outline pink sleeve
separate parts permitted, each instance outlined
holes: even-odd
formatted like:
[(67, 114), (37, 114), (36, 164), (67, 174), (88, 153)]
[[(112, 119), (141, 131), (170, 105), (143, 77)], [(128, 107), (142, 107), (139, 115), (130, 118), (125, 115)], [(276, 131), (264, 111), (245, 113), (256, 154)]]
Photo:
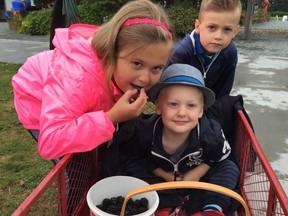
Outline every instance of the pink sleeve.
[(50, 60), (52, 53), (51, 51), (45, 51), (33, 56), (28, 58), (26, 62), (20, 67), (17, 73), (13, 76), (12, 81), (14, 97), (14, 104), (18, 117), (24, 128), (29, 129), (39, 129), (39, 120), (40, 112), (42, 97), (42, 93), (43, 85), (47, 78), (47, 70)]
[[(84, 114), (78, 118), (65, 123), (65, 125), (61, 128), (59, 128), (60, 124), (43, 131), (40, 135), (38, 143), (39, 153), (44, 159), (49, 160), (57, 158), (69, 153), (82, 152), (90, 151), (98, 146), (103, 143), (112, 139), (115, 128), (111, 122), (102, 111), (98, 111)], [(52, 129), (57, 129), (50, 133), (49, 133)]]
[(72, 63), (63, 59), (60, 65), (54, 65), (44, 86), (40, 122), (40, 135), (38, 144), (40, 155), (45, 159), (55, 159), (68, 153), (83, 152), (89, 151), (95, 148), (101, 144), (112, 139), (115, 128), (111, 121), (107, 116), (105, 112), (113, 106), (111, 99), (104, 94), (100, 83), (104, 81), (98, 81), (92, 77), (77, 64)]

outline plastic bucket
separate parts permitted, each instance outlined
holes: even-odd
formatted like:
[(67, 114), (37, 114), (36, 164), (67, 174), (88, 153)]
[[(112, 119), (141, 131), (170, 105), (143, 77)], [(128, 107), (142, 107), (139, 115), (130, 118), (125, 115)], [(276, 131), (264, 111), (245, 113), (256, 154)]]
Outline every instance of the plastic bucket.
[[(104, 198), (109, 198), (114, 197), (121, 196), (125, 197), (130, 191), (140, 187), (149, 185), (148, 183), (140, 179), (128, 176), (112, 176), (114, 177), (109, 177), (101, 180), (94, 184), (89, 190), (87, 194), (87, 202), (90, 209), (90, 216), (115, 216), (105, 212), (95, 206), (101, 204)], [(156, 191), (150, 191), (152, 192), (147, 192), (137, 195), (133, 196), (133, 199), (147, 198), (148, 202), (149, 202), (147, 211), (140, 214), (134, 216), (153, 216), (158, 207), (159, 203), (159, 199), (158, 195)]]

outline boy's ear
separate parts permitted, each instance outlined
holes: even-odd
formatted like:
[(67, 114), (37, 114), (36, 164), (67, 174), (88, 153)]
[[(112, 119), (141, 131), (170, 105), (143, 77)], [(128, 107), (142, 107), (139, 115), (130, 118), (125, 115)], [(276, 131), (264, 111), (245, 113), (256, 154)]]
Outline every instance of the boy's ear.
[(199, 118), (203, 118), (202, 117), (204, 113), (204, 107), (199, 114)]
[(200, 23), (199, 19), (196, 19), (195, 21), (195, 25), (194, 25), (196, 33), (198, 33), (199, 35), (200, 31), (199, 29)]
[(236, 35), (237, 35), (239, 31), (240, 25), (237, 25), (236, 31)]
[(238, 24), (236, 30), (235, 28), (233, 39), (234, 39), (237, 34), (238, 34), (240, 26)]
[(154, 104), (155, 104), (155, 112), (159, 115), (161, 115), (161, 112), (159, 106), (159, 105), (157, 98)]

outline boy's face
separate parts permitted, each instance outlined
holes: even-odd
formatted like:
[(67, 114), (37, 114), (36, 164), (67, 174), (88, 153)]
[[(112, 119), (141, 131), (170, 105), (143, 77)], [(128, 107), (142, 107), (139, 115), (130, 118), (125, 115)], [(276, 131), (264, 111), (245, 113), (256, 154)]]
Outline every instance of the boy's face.
[(220, 12), (210, 11), (203, 11), (200, 18), (195, 21), (195, 28), (196, 32), (200, 34), (200, 39), (201, 43), (205, 50), (207, 55), (212, 55), (224, 49), (229, 45), (231, 41), (236, 35), (238, 33), (239, 27), (238, 23), (239, 23), (240, 12), (238, 10), (234, 11), (224, 11)]
[(175, 84), (163, 88), (159, 94), (158, 98), (156, 101), (155, 106), (157, 114), (161, 115), (165, 130), (166, 129), (173, 133), (180, 134), (186, 134), (190, 132), (198, 123), (198, 119), (202, 117), (204, 104), (202, 91), (199, 88), (187, 85)]

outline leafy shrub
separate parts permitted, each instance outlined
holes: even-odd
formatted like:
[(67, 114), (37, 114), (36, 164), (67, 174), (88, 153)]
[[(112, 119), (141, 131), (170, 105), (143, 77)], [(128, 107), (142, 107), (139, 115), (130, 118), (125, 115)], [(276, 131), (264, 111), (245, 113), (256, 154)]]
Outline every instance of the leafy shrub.
[(288, 12), (278, 11), (273, 11), (275, 12), (271, 12), (271, 16), (275, 16), (278, 15), (278, 17), (281, 17), (288, 14)]
[(79, 14), (81, 22), (82, 23), (92, 24), (99, 25), (106, 21), (113, 16), (120, 7), (128, 1), (126, 0), (113, 0), (115, 1), (107, 0), (98, 1), (92, 0), (82, 0), (78, 6), (77, 7)]
[(13, 30), (17, 30), (21, 28), (23, 18), (19, 15), (11, 14), (11, 17), (9, 21), (11, 25)]
[(101, 8), (100, 9), (97, 2), (96, 2), (89, 4), (88, 1), (85, 1), (84, 3), (77, 6), (81, 22), (82, 23), (93, 24), (98, 25), (102, 24), (103, 20), (103, 16), (102, 14), (103, 12)]
[(190, 8), (185, 8), (181, 6), (176, 6), (168, 9), (167, 10), (168, 15), (173, 23), (174, 25), (176, 36), (177, 37), (181, 37), (181, 38), (186, 35), (186, 34), (191, 32), (194, 28), (195, 19), (197, 19), (198, 15), (198, 11), (194, 9)]
[(46, 35), (48, 34), (50, 30), (51, 14), (51, 9), (41, 9), (43, 10), (35, 11), (31, 11), (22, 21), (22, 25), (18, 32), (21, 34), (42, 35)]

